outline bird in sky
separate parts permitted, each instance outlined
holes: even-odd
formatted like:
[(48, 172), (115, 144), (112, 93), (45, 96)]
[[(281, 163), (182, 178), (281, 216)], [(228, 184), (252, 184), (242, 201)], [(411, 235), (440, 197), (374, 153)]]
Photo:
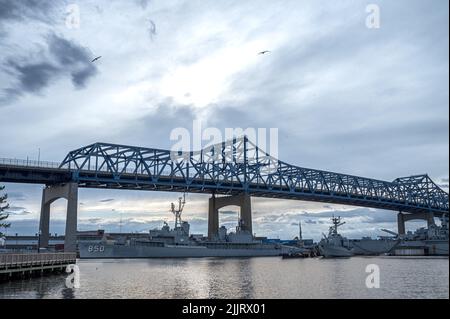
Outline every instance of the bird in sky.
[(103, 57), (101, 56), (99, 56), (95, 58), (91, 61), (92, 63), (100, 59), (101, 58)]
[(263, 55), (267, 53), (270, 53), (270, 51), (266, 50), (264, 51), (262, 51), (257, 54), (262, 55)]

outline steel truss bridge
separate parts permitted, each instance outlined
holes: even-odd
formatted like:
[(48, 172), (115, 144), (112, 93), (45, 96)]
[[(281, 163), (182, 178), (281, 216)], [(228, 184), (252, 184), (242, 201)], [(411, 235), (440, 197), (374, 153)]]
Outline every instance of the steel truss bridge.
[(104, 143), (96, 143), (69, 152), (61, 163), (48, 163), (12, 160), (0, 160), (0, 182), (36, 183), (48, 185), (75, 182), (79, 187), (92, 188), (187, 192), (232, 195), (244, 193), (256, 197), (302, 200), (350, 205), (392, 210), (409, 213), (433, 213), (438, 216), (449, 212), (449, 195), (438, 186), (426, 175), (421, 175), (399, 178), (392, 181), (386, 181), (299, 167), (278, 160), (259, 148), (247, 138), (243, 137), (211, 146), (199, 151), (182, 152)]

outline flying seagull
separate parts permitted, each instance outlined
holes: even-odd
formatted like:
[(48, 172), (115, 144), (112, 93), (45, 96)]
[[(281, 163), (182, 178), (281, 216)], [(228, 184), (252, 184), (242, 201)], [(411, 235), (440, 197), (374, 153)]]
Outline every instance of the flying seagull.
[(270, 53), (270, 51), (266, 50), (264, 51), (262, 51), (257, 54), (262, 55), (263, 55), (267, 53)]
[(92, 63), (100, 59), (102, 56), (99, 56), (95, 58), (91, 61)]

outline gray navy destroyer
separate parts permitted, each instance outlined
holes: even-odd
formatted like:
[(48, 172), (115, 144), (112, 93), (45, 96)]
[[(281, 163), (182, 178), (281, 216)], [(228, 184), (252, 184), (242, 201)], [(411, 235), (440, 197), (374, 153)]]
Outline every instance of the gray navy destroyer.
[(321, 254), (324, 258), (345, 257), (350, 257), (356, 255), (365, 255), (369, 256), (382, 255), (409, 256), (449, 256), (449, 221), (448, 216), (444, 214), (440, 219), (441, 225), (432, 224), (427, 228), (420, 228), (413, 232), (409, 231), (406, 235), (398, 235), (397, 233), (384, 229), (381, 230), (388, 233), (392, 236), (381, 236), (377, 239), (373, 239), (369, 237), (364, 237), (361, 239), (348, 239), (337, 232), (339, 227), (345, 224), (340, 217), (332, 217), (333, 226), (330, 227), (328, 236), (324, 235), (324, 238), (319, 242), (318, 247)]
[(413, 232), (409, 231), (404, 235), (400, 236), (401, 242), (398, 246), (395, 247), (394, 255), (403, 255), (407, 256), (414, 255), (443, 256), (449, 256), (449, 219), (447, 214), (440, 217), (441, 225), (432, 224), (427, 228), (422, 227)]
[(323, 233), (323, 239), (319, 242), (318, 247), (320, 252), (323, 257), (327, 258), (346, 257), (350, 257), (354, 255), (350, 246), (349, 240), (338, 233), (338, 227), (339, 227), (345, 224), (345, 222), (341, 222), (341, 218), (332, 216), (332, 220), (333, 226), (330, 226), (328, 236)]
[(171, 211), (175, 217), (175, 224), (172, 230), (166, 222), (161, 229), (150, 230), (148, 234), (139, 234), (125, 238), (110, 240), (105, 237), (96, 241), (78, 241), (78, 246), (80, 258), (180, 258), (203, 257), (245, 257), (268, 256), (280, 256), (304, 251), (300, 248), (276, 244), (264, 243), (260, 240), (255, 238), (250, 232), (242, 229), (242, 221), (240, 220), (234, 232), (228, 233), (224, 226), (220, 227), (217, 239), (212, 240), (199, 235), (190, 235), (190, 224), (180, 218), (185, 202), (184, 198), (180, 198), (177, 209), (173, 203)]

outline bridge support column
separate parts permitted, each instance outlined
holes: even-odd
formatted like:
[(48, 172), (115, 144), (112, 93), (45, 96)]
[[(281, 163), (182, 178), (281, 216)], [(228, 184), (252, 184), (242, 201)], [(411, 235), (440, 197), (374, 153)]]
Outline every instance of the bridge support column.
[(214, 194), (213, 195), (209, 200), (208, 222), (208, 237), (210, 240), (214, 240), (218, 238), (219, 222), (219, 210), (216, 206), (216, 198)]
[(67, 213), (66, 222), (64, 251), (69, 252), (76, 252), (77, 234), (77, 218), (78, 196), (78, 184), (74, 183), (70, 183), (68, 189), (68, 194)]
[(434, 216), (435, 215), (431, 212), (427, 213), (421, 213), (405, 214), (401, 212), (400, 212), (397, 217), (398, 221), (398, 234), (401, 235), (405, 235), (406, 233), (405, 222), (412, 220), (419, 220), (419, 219), (428, 221), (427, 222), (427, 226), (429, 227), (433, 225), (435, 225)]
[(50, 207), (53, 202), (61, 198), (65, 198), (67, 201), (67, 211), (66, 220), (65, 237), (64, 250), (67, 252), (76, 252), (77, 230), (77, 218), (78, 196), (78, 183), (68, 183), (64, 184), (46, 186), (43, 191), (41, 207), (40, 226), (40, 247), (48, 248), (49, 242)]
[(405, 225), (404, 214), (401, 212), (399, 212), (397, 216), (398, 228), (398, 232), (399, 236), (404, 235), (405, 235), (406, 231), (405, 229)]
[(42, 196), (41, 209), (40, 219), (39, 234), (39, 244), (38, 242), (39, 247), (44, 248), (48, 248), (49, 244), (49, 240), (50, 234), (49, 235), (50, 213), (50, 203), (46, 203), (46, 189), (44, 189), (43, 192)]
[(242, 226), (243, 230), (249, 231), (252, 235), (252, 221), (251, 202), (251, 198), (248, 194), (244, 194), (240, 196), (242, 197), (241, 198), (240, 217), (242, 221)]
[(244, 193), (238, 195), (222, 197), (217, 197), (216, 198), (214, 194), (209, 200), (208, 225), (208, 237), (210, 240), (214, 240), (218, 238), (219, 224), (219, 209), (231, 205), (240, 207), (240, 218), (242, 226), (242, 230), (248, 231), (252, 234), (252, 222), (251, 203), (251, 199), (250, 194)]

